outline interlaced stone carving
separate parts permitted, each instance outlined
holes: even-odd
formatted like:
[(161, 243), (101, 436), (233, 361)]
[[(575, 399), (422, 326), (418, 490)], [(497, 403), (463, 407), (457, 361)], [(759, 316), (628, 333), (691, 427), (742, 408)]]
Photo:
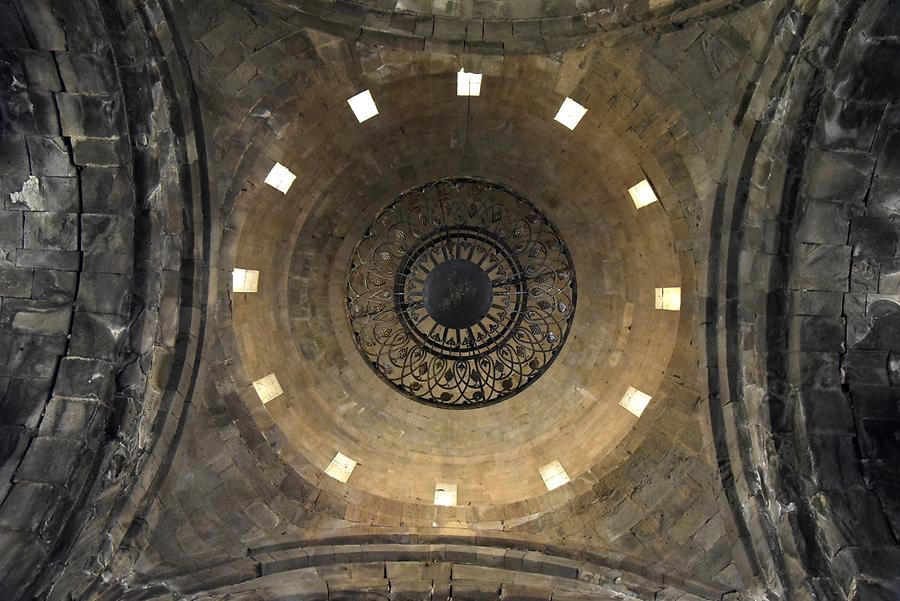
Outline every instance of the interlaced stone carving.
[(553, 225), (535, 206), (503, 186), (469, 178), (455, 178), (430, 183), (405, 193), (378, 215), (368, 232), (356, 245), (347, 284), (347, 308), (356, 344), (369, 365), (390, 385), (415, 400), (450, 408), (466, 408), (498, 402), (521, 391), (545, 371), (562, 348), (573, 319), (576, 300), (576, 280), (570, 253)]

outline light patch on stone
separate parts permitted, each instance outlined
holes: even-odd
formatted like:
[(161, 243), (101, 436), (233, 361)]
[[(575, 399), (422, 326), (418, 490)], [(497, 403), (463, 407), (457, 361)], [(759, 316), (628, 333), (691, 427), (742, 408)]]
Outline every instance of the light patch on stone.
[(45, 205), (44, 200), (40, 190), (40, 181), (37, 177), (32, 175), (23, 184), (21, 191), (10, 193), (10, 200), (12, 204), (19, 204), (24, 205), (31, 210), (45, 210)]
[(480, 92), (482, 79), (482, 74), (476, 73), (468, 73), (463, 69), (459, 70), (457, 80), (457, 96), (480, 96)]
[(570, 480), (568, 475), (559, 461), (554, 461), (542, 467), (539, 470), (548, 492), (554, 490), (568, 483)]
[(451, 507), (457, 504), (457, 483), (438, 483), (435, 485), (434, 498), (434, 505)]
[(276, 162), (265, 179), (265, 183), (285, 194), (287, 193), (296, 179), (296, 175), (283, 165)]
[(356, 461), (338, 452), (330, 464), (326, 467), (325, 472), (327, 475), (343, 483), (346, 483), (357, 465)]
[(254, 382), (253, 385), (261, 401), (265, 404), (282, 395), (283, 391), (274, 373), (266, 376)]
[(555, 118), (555, 120), (571, 130), (574, 130), (586, 113), (587, 109), (572, 99), (567, 97), (562, 104)]
[(680, 287), (664, 287), (655, 289), (655, 308), (659, 310), (679, 311), (681, 306), (681, 291)]
[(639, 418), (640, 417), (652, 398), (651, 396), (630, 386), (618, 404)]
[(378, 110), (369, 89), (362, 92), (352, 97), (347, 101), (357, 119), (361, 123), (378, 114)]
[(637, 209), (640, 209), (656, 202), (659, 200), (649, 181), (645, 179), (629, 189), (628, 191)]
[(65, 333), (69, 329), (72, 313), (70, 308), (65, 307), (54, 310), (23, 311), (15, 314), (12, 324), (13, 329), (23, 331), (38, 333), (48, 335)]
[(258, 291), (259, 271), (239, 268), (233, 269), (232, 286), (233, 291), (237, 293), (255, 293)]

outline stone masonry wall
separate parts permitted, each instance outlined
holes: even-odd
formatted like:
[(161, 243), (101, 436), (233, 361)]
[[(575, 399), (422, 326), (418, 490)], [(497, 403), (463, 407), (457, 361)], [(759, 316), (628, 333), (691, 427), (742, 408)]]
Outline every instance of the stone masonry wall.
[(40, 575), (39, 566), (58, 551), (70, 527), (70, 510), (79, 504), (94, 471), (94, 457), (118, 402), (112, 394), (130, 306), (129, 290), (133, 274), (134, 200), (129, 175), (122, 105), (108, 48), (103, 47), (96, 13), (82, 3), (6, 2), (0, 3), (0, 128), (0, 418), (0, 544), (1, 597), (10, 598), (13, 591)]

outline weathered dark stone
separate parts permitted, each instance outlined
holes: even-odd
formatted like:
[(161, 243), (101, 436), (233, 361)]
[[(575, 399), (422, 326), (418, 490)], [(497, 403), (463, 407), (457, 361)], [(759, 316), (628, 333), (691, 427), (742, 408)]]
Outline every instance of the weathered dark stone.
[(22, 209), (34, 211), (65, 212), (73, 213), (79, 211), (78, 182), (77, 178), (71, 177), (42, 177), (32, 176), (16, 190), (8, 195), (6, 199), (6, 206), (10, 209)]
[(62, 93), (56, 95), (57, 102), (59, 109), (64, 135), (72, 137), (113, 137), (119, 135), (122, 129), (122, 118), (119, 101), (112, 97), (106, 96), (93, 96)]
[(98, 402), (80, 399), (66, 399), (53, 397), (46, 408), (45, 415), (40, 425), (39, 435), (78, 439), (84, 439), (90, 435), (90, 425), (98, 410)]
[(45, 301), (16, 299), (7, 299), (0, 310), (0, 326), (19, 332), (46, 335), (64, 334), (68, 333), (71, 320), (71, 304)]
[(81, 256), (79, 252), (75, 251), (63, 251), (43, 250), (24, 249), (16, 251), (15, 261), (17, 266), (44, 269), (71, 271), (78, 271), (81, 261)]
[(52, 380), (46, 379), (33, 379), (11, 378), (8, 383), (5, 394), (0, 399), (0, 425), (19, 425), (33, 430), (38, 426), (52, 387)]
[(84, 139), (75, 139), (73, 143), (73, 152), (75, 165), (84, 166), (114, 167), (120, 164), (120, 157), (122, 153), (118, 139), (111, 139), (82, 138)]
[(0, 296), (19, 298), (28, 298), (32, 295), (33, 277), (33, 270), (25, 268), (5, 267), (0, 266)]
[(32, 287), (32, 296), (36, 299), (50, 301), (74, 301), (77, 281), (77, 276), (75, 272), (38, 269), (34, 271), (34, 277)]
[(128, 311), (130, 300), (128, 293), (130, 282), (130, 278), (121, 275), (98, 273), (82, 273), (76, 305), (79, 311), (123, 315)]
[(26, 139), (32, 172), (36, 175), (64, 177), (75, 176), (76, 168), (72, 162), (68, 142), (61, 138), (31, 136)]
[(124, 318), (116, 315), (103, 315), (78, 312), (75, 316), (70, 345), (70, 352), (72, 356), (104, 359), (112, 362), (116, 359), (126, 332)]
[(24, 245), (26, 249), (70, 251), (78, 249), (78, 216), (71, 213), (25, 212), (25, 232)]
[(23, 480), (41, 483), (64, 483), (78, 460), (82, 448), (79, 443), (66, 439), (42, 437), (37, 437), (32, 442), (16, 475)]
[(134, 200), (131, 180), (127, 173), (123, 170), (99, 168), (85, 168), (82, 172), (82, 193), (85, 213), (90, 213), (124, 215), (131, 215), (134, 211)]
[(861, 217), (854, 217), (851, 222), (850, 241), (853, 247), (853, 254), (874, 257), (888, 257), (892, 258), (896, 256), (900, 237), (900, 228), (897, 224), (884, 219)]
[(12, 488), (7, 499), (0, 507), (0, 526), (19, 530), (34, 531), (39, 531), (48, 518), (50, 513), (62, 495), (60, 489), (52, 485), (26, 482), (18, 482)]
[(22, 175), (29, 173), (28, 154), (24, 137), (20, 136), (14, 136), (4, 135), (0, 137), (0, 176), (11, 176), (28, 179)]
[(15, 376), (27, 372), (31, 377), (40, 379), (53, 377), (60, 357), (63, 353), (65, 348), (65, 337), (51, 337), (32, 334), (17, 334), (12, 336), (10, 341), (4, 350), (7, 352), (5, 365), (0, 364), (0, 373)]
[(58, 397), (75, 398), (107, 402), (113, 381), (113, 364), (101, 360), (66, 357), (60, 364), (53, 392), (54, 396)]
[(134, 218), (105, 215), (89, 214), (81, 214), (81, 249), (85, 252), (95, 253), (100, 252), (126, 253), (134, 246)]

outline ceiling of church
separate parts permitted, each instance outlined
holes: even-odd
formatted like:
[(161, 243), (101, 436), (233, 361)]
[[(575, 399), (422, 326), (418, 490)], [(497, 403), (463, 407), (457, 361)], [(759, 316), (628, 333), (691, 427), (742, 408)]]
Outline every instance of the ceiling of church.
[(810, 599), (881, 601), (900, 589), (900, 458), (896, 441), (900, 378), (896, 139), (897, 92), (877, 75), (897, 71), (898, 2), (526, 0), (145, 0), (92, 0), (79, 8), (64, 0), (0, 1), (0, 394), (0, 546), (17, 552), (0, 560), (0, 597), (56, 601), (345, 599), (730, 601)]

